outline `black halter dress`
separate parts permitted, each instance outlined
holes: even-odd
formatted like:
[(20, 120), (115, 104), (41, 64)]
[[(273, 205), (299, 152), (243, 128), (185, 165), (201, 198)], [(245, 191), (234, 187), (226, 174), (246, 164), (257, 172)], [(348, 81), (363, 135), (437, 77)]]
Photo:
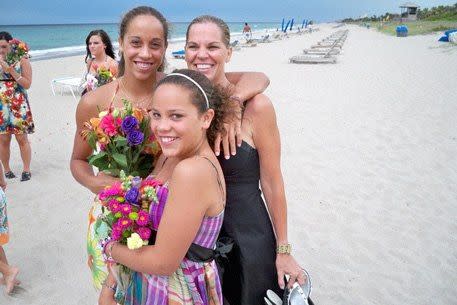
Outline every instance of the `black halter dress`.
[(224, 220), (219, 239), (230, 238), (234, 240), (233, 250), (228, 254), (228, 260), (219, 260), (224, 300), (224, 305), (264, 305), (264, 299), (267, 289), (273, 290), (281, 297), (283, 293), (277, 282), (277, 274), (275, 265), (276, 255), (276, 241), (271, 221), (264, 202), (261, 196), (261, 191), (259, 187), (260, 175), (260, 168), (258, 151), (243, 141), (241, 146), (237, 150), (237, 154), (227, 161), (221, 153), (219, 160), (225, 176), (227, 197)]

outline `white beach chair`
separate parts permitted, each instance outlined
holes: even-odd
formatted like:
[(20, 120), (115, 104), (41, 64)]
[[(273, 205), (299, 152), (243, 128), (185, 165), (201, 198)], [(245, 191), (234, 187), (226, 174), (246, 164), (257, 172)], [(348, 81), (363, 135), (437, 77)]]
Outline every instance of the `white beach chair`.
[(289, 61), (290, 63), (305, 64), (309, 64), (330, 63), (336, 63), (336, 57), (331, 56), (327, 54), (328, 55), (297, 55), (290, 58)]
[(64, 89), (68, 89), (71, 93), (73, 97), (76, 101), (78, 100), (74, 92), (79, 93), (79, 89), (82, 82), (82, 78), (78, 77), (62, 77), (60, 78), (56, 78), (52, 80), (51, 81), (51, 89), (54, 96), (55, 96), (55, 87), (56, 85), (60, 86), (60, 94), (63, 95), (63, 91)]
[(263, 36), (259, 39), (252, 39), (251, 42), (262, 43), (269, 43), (273, 41), (270, 39), (270, 35), (268, 34)]
[(230, 47), (235, 51), (239, 50), (241, 49), (240, 44), (238, 40), (236, 40), (230, 43)]
[(337, 55), (341, 53), (341, 49), (339, 48), (330, 48), (324, 49), (304, 49), (303, 52), (304, 54), (313, 55), (324, 55), (328, 54), (333, 55)]

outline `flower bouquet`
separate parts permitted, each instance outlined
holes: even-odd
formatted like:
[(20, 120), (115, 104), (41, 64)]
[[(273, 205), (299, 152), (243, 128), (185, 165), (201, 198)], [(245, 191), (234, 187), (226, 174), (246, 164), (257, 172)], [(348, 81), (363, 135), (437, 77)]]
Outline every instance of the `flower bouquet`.
[(111, 67), (108, 69), (107, 69), (103, 66), (101, 66), (96, 69), (97, 73), (96, 77), (98, 81), (98, 86), (101, 86), (115, 80), (114, 74), (115, 76), (117, 73), (117, 71), (115, 71), (115, 68)]
[(88, 159), (89, 163), (104, 172), (113, 176), (118, 177), (123, 170), (126, 175), (145, 177), (152, 171), (153, 166), (154, 156), (160, 151), (160, 147), (154, 137), (149, 126), (149, 118), (146, 112), (132, 106), (130, 102), (124, 100), (124, 107), (119, 109), (111, 107), (106, 111), (100, 112), (98, 117), (92, 118), (84, 124), (86, 128), (82, 131), (82, 135), (87, 141), (94, 152)]
[(96, 70), (96, 74), (94, 75), (89, 73), (86, 77), (86, 81), (83, 86), (86, 88), (90, 91), (94, 90), (101, 86), (111, 82), (116, 79), (115, 76), (117, 72), (116, 68), (112, 67), (111, 66), (108, 70), (104, 65), (98, 66), (94, 64), (94, 69)]
[[(148, 243), (153, 227), (153, 220), (154, 208), (158, 203), (165, 188), (161, 188), (159, 182), (153, 178), (149, 177), (142, 180), (140, 177), (126, 176), (122, 170), (120, 174), (121, 181), (107, 187), (99, 193), (98, 197), (102, 205), (102, 213), (97, 219), (95, 223), (95, 229), (100, 239), (100, 243), (104, 246), (107, 242), (112, 240), (117, 241), (128, 246), (129, 249), (137, 249)], [(117, 264), (111, 264), (110, 267), (117, 280), (116, 300), (121, 303), (131, 280), (132, 271), (125, 266)]]
[(17, 39), (13, 38), (13, 39), (9, 41), (10, 49), (10, 50), (6, 57), (6, 61), (9, 65), (13, 65), (20, 61), (23, 57), (28, 57), (28, 53), (29, 49), (27, 45), (23, 42)]

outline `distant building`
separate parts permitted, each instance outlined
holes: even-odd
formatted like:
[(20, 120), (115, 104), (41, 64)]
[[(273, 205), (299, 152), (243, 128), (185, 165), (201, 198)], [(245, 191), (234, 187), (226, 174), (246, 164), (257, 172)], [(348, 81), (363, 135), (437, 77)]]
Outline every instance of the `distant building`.
[(417, 14), (419, 6), (417, 4), (410, 2), (406, 2), (408, 3), (405, 3), (400, 6), (401, 12), (401, 21), (416, 21), (417, 19)]

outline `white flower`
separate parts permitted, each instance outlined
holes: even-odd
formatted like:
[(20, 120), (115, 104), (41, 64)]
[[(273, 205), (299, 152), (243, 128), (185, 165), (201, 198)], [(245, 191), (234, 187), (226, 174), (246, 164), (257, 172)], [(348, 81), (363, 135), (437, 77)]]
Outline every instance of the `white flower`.
[(128, 238), (127, 239), (127, 247), (131, 250), (137, 249), (141, 248), (144, 244), (144, 242), (141, 238), (139, 234), (135, 233), (134, 233)]

